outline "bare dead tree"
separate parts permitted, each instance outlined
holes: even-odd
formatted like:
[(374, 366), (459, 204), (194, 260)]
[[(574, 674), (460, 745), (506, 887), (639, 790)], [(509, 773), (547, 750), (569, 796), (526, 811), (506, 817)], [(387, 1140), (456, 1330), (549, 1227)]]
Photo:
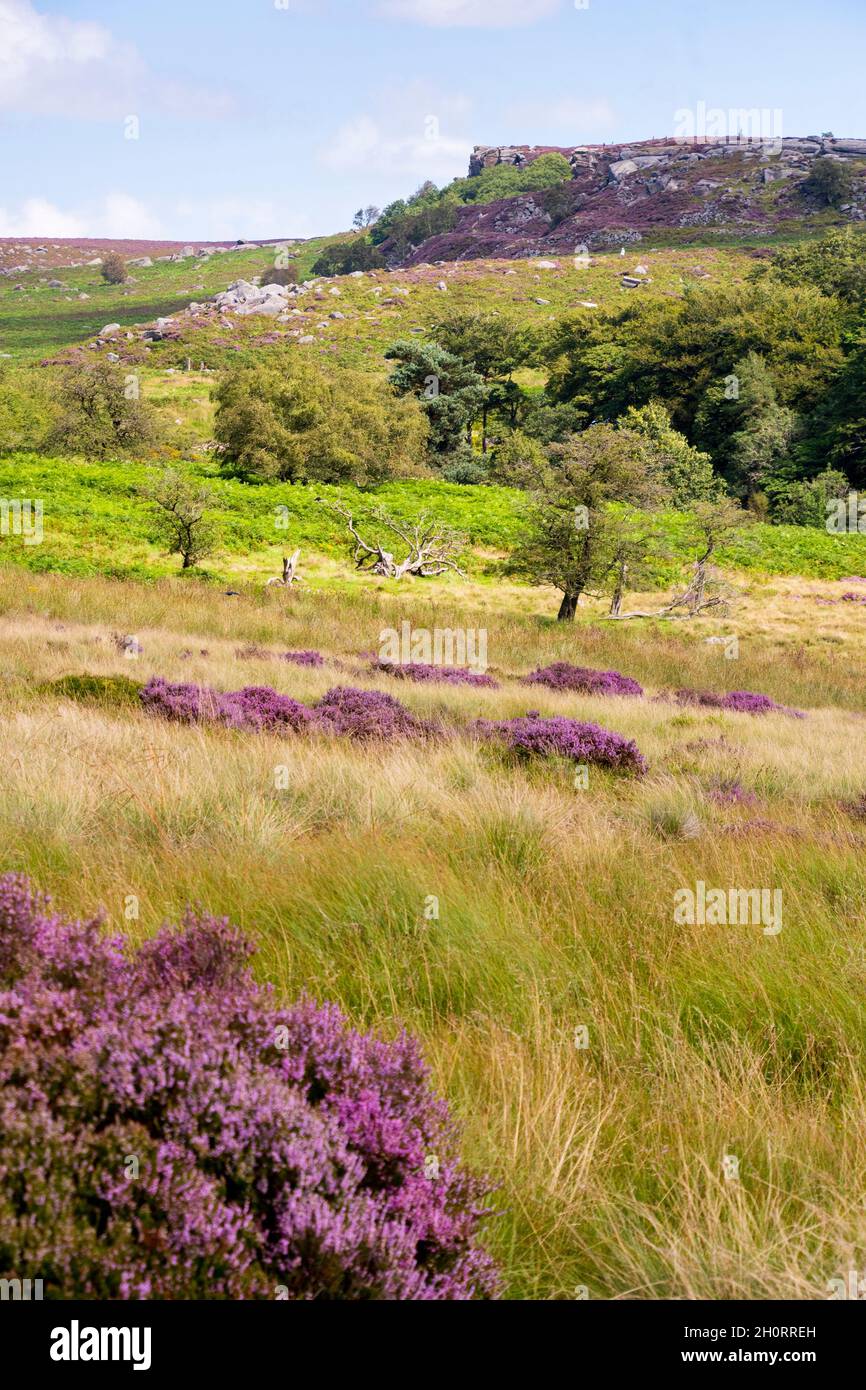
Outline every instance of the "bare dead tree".
[(631, 618), (691, 618), (712, 610), (721, 615), (727, 613), (733, 590), (722, 582), (710, 563), (720, 544), (732, 533), (750, 524), (753, 519), (751, 514), (743, 511), (733, 500), (726, 498), (694, 504), (692, 517), (695, 541), (698, 547), (698, 554), (694, 560), (692, 577), (683, 591), (674, 595), (665, 606), (656, 612), (638, 611), (623, 613), (620, 606), (614, 603), (608, 616), (609, 620), (623, 620)]
[(274, 577), (267, 581), (265, 587), (276, 586), (289, 588), (295, 583), (303, 582), (297, 573), (297, 569), (301, 552), (299, 547), (290, 557), (282, 557), (282, 578)]
[(350, 512), (338, 503), (325, 503), (345, 520), (354, 542), (353, 557), (357, 569), (366, 569), (372, 573), (399, 580), (408, 574), (420, 577), (433, 577), (452, 571), (466, 577), (456, 561), (467, 541), (464, 535), (440, 523), (425, 512), (412, 522), (399, 521), (378, 507), (371, 513), (370, 522), (378, 525), (400, 542), (405, 553), (404, 558), (397, 560), (393, 551), (384, 548), (388, 538), (365, 540)]

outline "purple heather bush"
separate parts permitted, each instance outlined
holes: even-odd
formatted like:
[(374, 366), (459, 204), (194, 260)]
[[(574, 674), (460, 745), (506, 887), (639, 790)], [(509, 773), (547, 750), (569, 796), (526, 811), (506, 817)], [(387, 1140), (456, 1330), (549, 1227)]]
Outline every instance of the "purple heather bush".
[(376, 671), (398, 678), (421, 683), (426, 682), (438, 682), (450, 684), (499, 689), (498, 682), (486, 673), (473, 672), (461, 667), (442, 666), (424, 663), (398, 663), (376, 662), (373, 667)]
[(327, 732), (345, 735), (356, 739), (418, 737), (427, 737), (439, 732), (433, 722), (420, 719), (388, 693), (354, 687), (334, 687), (326, 693), (314, 708), (315, 726)]
[(557, 691), (573, 691), (590, 694), (614, 696), (642, 696), (643, 689), (638, 682), (615, 671), (603, 671), (575, 666), (565, 662), (554, 662), (546, 667), (540, 668), (523, 678), (524, 684), (539, 684)]
[(316, 650), (299, 650), (297, 651), (288, 651), (280, 654), (280, 659), (299, 666), (317, 668), (324, 665), (324, 657)]
[(481, 735), (503, 741), (508, 748), (522, 757), (560, 755), (582, 764), (593, 764), (641, 774), (647, 770), (647, 763), (634, 742), (619, 734), (595, 724), (562, 717), (543, 718), (534, 710), (525, 716), (502, 721), (476, 720), (476, 728)]
[(311, 708), (266, 687), (247, 687), (237, 692), (220, 692), (204, 687), (166, 682), (163, 678), (153, 678), (140, 693), (145, 710), (178, 721), (219, 723), (236, 730), (317, 731), (360, 739), (381, 738), (426, 737), (438, 732), (437, 726), (414, 715), (393, 697), (383, 692), (350, 687), (333, 687)]
[(773, 712), (783, 713), (791, 717), (804, 718), (803, 712), (778, 704), (765, 695), (746, 691), (735, 691), (724, 695), (687, 689), (680, 689), (675, 694), (675, 700), (682, 705), (693, 705), (758, 715)]
[(234, 729), (302, 730), (312, 719), (312, 713), (306, 706), (267, 687), (246, 687), (236, 692), (220, 692), (191, 684), (171, 683), (155, 676), (141, 691), (141, 701), (147, 711), (182, 722), (216, 722)]
[(41, 1278), (48, 1298), (156, 1299), (461, 1300), (496, 1294), (496, 1272), (478, 1237), (489, 1206), (489, 1186), (462, 1168), (447, 1107), (433, 1092), (416, 1043), (405, 1035), (389, 1042), (352, 1030), (336, 1007), (306, 999), (282, 1009), (270, 989), (255, 984), (247, 965), (254, 948), (227, 920), (194, 913), (136, 949), (104, 935), (99, 919), (77, 923), (57, 916), (23, 876), (0, 876), (0, 1278)]

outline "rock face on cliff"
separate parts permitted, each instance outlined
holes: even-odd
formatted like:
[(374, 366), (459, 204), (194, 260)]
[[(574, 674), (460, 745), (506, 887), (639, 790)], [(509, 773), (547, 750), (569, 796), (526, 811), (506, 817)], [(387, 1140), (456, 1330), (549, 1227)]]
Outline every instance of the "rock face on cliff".
[[(486, 204), (461, 206), (454, 229), (424, 241), (401, 263), (405, 264), (480, 257), (521, 257), (574, 252), (575, 248), (600, 249), (608, 245), (638, 242), (662, 230), (677, 229), (684, 240), (689, 230), (773, 234), (781, 228), (808, 230), (810, 226), (866, 220), (866, 139), (838, 138), (826, 135), (772, 139), (665, 139), (605, 145), (547, 146), (476, 146), (469, 162), (470, 177), (500, 163), (523, 168), (545, 153), (561, 153), (570, 163), (573, 177), (563, 185), (555, 211), (549, 210), (544, 192), (526, 193)], [(851, 171), (853, 181), (850, 201), (831, 212), (821, 208), (803, 187), (817, 158), (841, 160)]]
[(738, 139), (671, 139), (640, 141), (623, 144), (560, 146), (475, 146), (469, 160), (469, 176), (478, 175), (486, 168), (501, 164), (524, 167), (545, 153), (559, 153), (569, 160), (574, 170), (584, 170), (604, 161), (636, 160), (639, 167), (646, 167), (646, 162), (663, 163), (681, 156), (684, 152), (699, 151), (705, 156), (710, 152), (724, 154), (751, 151), (759, 157), (766, 151), (798, 161), (824, 155), (836, 155), (842, 158), (866, 158), (866, 140), (841, 138), (830, 136), (753, 139), (745, 136)]

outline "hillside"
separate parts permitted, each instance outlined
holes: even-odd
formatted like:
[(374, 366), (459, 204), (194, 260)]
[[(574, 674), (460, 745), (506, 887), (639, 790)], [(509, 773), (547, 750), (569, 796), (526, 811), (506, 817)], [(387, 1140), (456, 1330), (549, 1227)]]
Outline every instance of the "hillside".
[[(426, 239), (409, 253), (405, 263), (486, 256), (505, 258), (568, 253), (583, 245), (590, 250), (666, 236), (680, 244), (705, 237), (719, 239), (801, 235), (823, 226), (862, 220), (866, 217), (866, 139), (783, 138), (777, 141), (753, 142), (651, 140), (604, 146), (549, 147), (476, 147), (469, 165), (470, 179), (479, 179), (493, 168), (529, 169), (540, 156), (558, 154), (568, 161), (572, 177), (550, 197), (550, 189), (459, 208), (453, 228)], [(834, 207), (805, 187), (817, 160), (829, 160), (841, 164), (850, 174), (851, 190)], [(385, 254), (395, 248), (386, 241)]]

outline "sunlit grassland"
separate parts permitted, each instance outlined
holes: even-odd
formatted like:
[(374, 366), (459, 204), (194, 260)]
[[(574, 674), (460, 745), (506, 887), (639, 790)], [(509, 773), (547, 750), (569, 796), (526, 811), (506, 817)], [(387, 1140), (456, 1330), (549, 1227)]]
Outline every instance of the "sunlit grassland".
[[(864, 789), (862, 610), (814, 608), (796, 594), (839, 589), (816, 582), (754, 580), (731, 621), (742, 638), (736, 662), (701, 640), (728, 624), (604, 625), (593, 607), (567, 629), (500, 599), (486, 605), (472, 585), (287, 595), (251, 591), (233, 600), (197, 582), (143, 584), (36, 574), (0, 569), (0, 725), (6, 756), (0, 802), (4, 869), (26, 869), (71, 912), (104, 907), (110, 927), (140, 938), (195, 900), (238, 921), (259, 943), (258, 973), (291, 998), (303, 990), (339, 1001), (358, 1025), (414, 1031), (463, 1126), (465, 1155), (501, 1183), (489, 1235), (513, 1297), (765, 1298), (826, 1296), (826, 1281), (864, 1264), (866, 1223), (861, 1180), (866, 1052), (862, 998), (866, 976), (866, 825), (845, 809)], [(196, 680), (226, 688), (265, 683), (310, 702), (335, 683), (377, 685), (444, 724), (450, 735), (435, 744), (364, 747), (332, 739), (287, 739), (172, 726), (125, 704), (60, 697), (50, 683), (82, 673)], [(592, 769), (584, 791), (566, 764), (521, 766), (472, 736), (471, 719), (521, 714), (528, 708), (595, 720), (637, 740), (651, 767), (640, 782)], [(368, 671), (381, 629), (407, 619), (417, 626), (485, 626), (496, 691), (400, 683)], [(784, 930), (675, 925), (673, 893), (702, 879), (710, 885), (782, 889)], [(646, 685), (644, 699), (593, 699), (520, 686), (517, 676), (556, 658), (622, 670)], [(680, 685), (759, 690), (807, 711), (807, 720), (687, 711), (653, 697)], [(239, 653), (251, 642), (274, 652), (315, 646), (329, 659), (313, 671)], [(719, 805), (712, 790), (734, 778), (756, 797), (754, 804)], [(136, 632), (145, 652), (130, 661), (111, 642), (112, 631)], [(725, 1179), (724, 1155), (739, 1159), (739, 1179)], [(278, 791), (274, 768), (286, 767), (288, 786)], [(575, 1047), (575, 1030), (586, 1027), (589, 1047)], [(438, 919), (423, 913), (438, 898)]]

